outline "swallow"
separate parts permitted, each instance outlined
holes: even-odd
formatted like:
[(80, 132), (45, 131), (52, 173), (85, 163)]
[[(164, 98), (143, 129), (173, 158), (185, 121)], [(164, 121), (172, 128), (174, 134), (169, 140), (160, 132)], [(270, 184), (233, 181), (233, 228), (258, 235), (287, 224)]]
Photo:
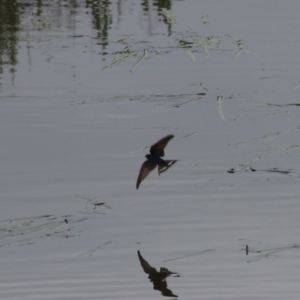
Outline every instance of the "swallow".
[(136, 185), (136, 189), (138, 189), (141, 183), (148, 175), (148, 174), (158, 166), (158, 173), (159, 175), (164, 172), (168, 170), (171, 166), (175, 164), (178, 160), (165, 160), (160, 157), (164, 157), (164, 149), (167, 145), (170, 140), (175, 136), (173, 135), (167, 135), (154, 144), (150, 147), (150, 153), (145, 156), (148, 159), (142, 164), (137, 180)]

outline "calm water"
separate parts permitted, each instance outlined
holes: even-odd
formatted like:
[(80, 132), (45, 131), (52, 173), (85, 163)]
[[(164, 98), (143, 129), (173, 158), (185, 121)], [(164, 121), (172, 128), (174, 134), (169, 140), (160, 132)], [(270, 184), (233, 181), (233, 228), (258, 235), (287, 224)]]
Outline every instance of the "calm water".
[[(0, 1), (0, 95), (1, 185), (0, 236), (0, 297), (7, 299), (161, 299), (165, 296), (184, 299), (299, 299), (300, 259), (299, 250), (300, 200), (299, 131), (300, 127), (299, 16), (300, 3), (296, 1), (118, 1)], [(160, 176), (154, 170), (136, 191), (136, 178), (149, 146), (168, 133), (176, 135), (166, 149), (166, 158), (181, 160)], [(164, 281), (159, 267), (167, 268), (174, 273)], [(137, 254), (138, 249), (149, 267), (145, 272)]]

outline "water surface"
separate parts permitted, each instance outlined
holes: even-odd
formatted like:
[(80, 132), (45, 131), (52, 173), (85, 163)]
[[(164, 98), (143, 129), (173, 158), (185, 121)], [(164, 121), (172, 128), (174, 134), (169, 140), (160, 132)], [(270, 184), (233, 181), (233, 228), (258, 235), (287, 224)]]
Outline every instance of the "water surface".
[[(8, 299), (162, 299), (161, 292), (154, 289), (138, 258), (138, 250), (152, 268), (164, 267), (180, 275), (166, 278), (168, 290), (181, 299), (299, 299), (299, 163), (299, 35), (299, 3), (295, 1), (191, 1), (66, 1), (52, 2), (14, 1), (1, 3), (1, 45), (0, 104), (1, 164), (0, 259), (1, 297)], [(155, 170), (135, 189), (136, 178), (149, 146), (168, 133), (176, 135), (166, 149), (166, 158), (181, 160), (160, 177)]]

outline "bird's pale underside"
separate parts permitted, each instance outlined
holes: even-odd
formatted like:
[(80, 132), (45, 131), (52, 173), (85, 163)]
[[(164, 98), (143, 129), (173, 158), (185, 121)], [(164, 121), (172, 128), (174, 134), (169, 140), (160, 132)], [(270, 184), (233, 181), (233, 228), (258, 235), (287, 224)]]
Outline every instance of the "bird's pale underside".
[(150, 153), (145, 156), (148, 159), (142, 164), (137, 180), (136, 185), (136, 189), (138, 189), (141, 183), (148, 175), (148, 174), (158, 166), (158, 173), (159, 175), (164, 172), (166, 171), (173, 165), (178, 161), (176, 160), (165, 160), (160, 157), (164, 157), (164, 149), (167, 145), (170, 140), (175, 136), (173, 135), (167, 135), (154, 144), (150, 147)]

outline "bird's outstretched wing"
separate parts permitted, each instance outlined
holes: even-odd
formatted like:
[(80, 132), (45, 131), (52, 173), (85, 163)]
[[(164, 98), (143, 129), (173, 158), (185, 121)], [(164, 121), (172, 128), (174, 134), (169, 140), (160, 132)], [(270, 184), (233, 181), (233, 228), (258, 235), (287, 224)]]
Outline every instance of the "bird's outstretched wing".
[(137, 179), (136, 185), (136, 189), (138, 189), (140, 184), (148, 175), (157, 165), (156, 163), (146, 160), (142, 165)]
[(175, 135), (167, 135), (161, 139), (153, 145), (152, 145), (150, 149), (150, 153), (155, 156), (163, 157), (164, 155), (164, 149), (168, 143), (174, 136)]
[(164, 172), (166, 171), (173, 165), (178, 161), (176, 160), (166, 160), (164, 161), (168, 164), (164, 165), (158, 165), (158, 173), (159, 175)]

